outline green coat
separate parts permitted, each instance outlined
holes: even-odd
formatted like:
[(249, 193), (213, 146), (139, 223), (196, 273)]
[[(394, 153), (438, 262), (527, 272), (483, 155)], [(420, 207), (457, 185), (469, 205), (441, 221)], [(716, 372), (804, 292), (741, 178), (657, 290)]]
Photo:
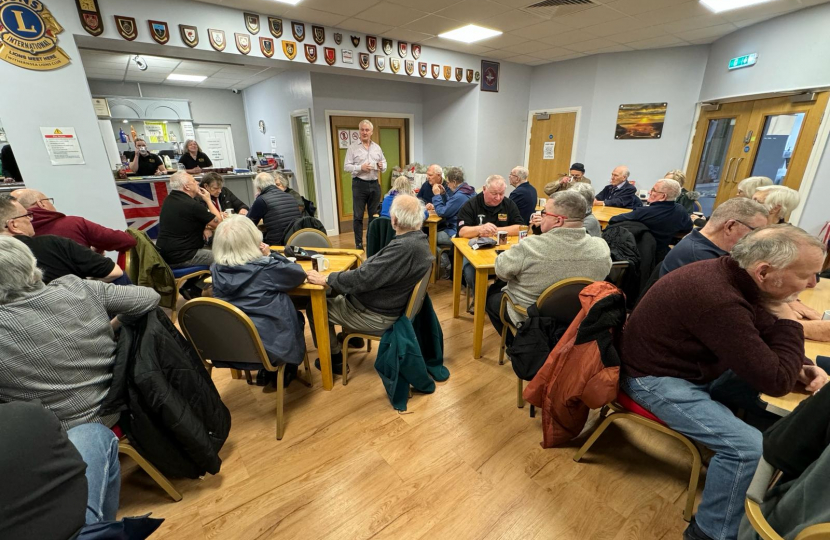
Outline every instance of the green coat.
[(161, 297), (159, 305), (172, 310), (175, 306), (175, 279), (170, 269), (159, 253), (156, 247), (144, 231), (130, 228), (126, 231), (138, 241), (134, 253), (137, 257), (138, 263), (133, 259), (130, 264), (131, 268), (127, 268), (127, 274), (133, 284), (149, 287), (155, 290)]
[(401, 317), (383, 334), (375, 363), (375, 367), (385, 387), (391, 403), (396, 410), (405, 412), (410, 386), (422, 393), (432, 393), (435, 389), (435, 381), (446, 381), (449, 377), (449, 371), (443, 365), (443, 334), (428, 295), (426, 296), (421, 310), (412, 322), (405, 316)]

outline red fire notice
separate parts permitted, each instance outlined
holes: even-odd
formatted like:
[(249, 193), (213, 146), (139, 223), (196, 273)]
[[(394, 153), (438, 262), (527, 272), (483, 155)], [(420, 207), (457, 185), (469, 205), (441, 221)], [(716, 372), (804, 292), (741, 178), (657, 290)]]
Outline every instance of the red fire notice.
[(41, 127), (40, 130), (52, 165), (64, 165), (83, 164), (85, 163), (81, 149), (74, 128), (70, 127)]

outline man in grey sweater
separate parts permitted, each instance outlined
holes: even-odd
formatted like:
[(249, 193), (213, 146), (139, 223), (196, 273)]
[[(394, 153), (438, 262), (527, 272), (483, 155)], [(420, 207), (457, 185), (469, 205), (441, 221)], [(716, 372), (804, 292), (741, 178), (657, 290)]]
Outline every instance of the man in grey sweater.
[[(486, 306), (486, 311), (494, 327), (500, 334), (503, 326), (499, 316), (502, 295), (507, 294), (516, 305), (525, 308), (533, 304), (545, 289), (557, 282), (567, 278), (584, 277), (595, 280), (602, 280), (608, 275), (612, 263), (608, 246), (602, 239), (588, 235), (583, 225), (587, 203), (582, 195), (571, 190), (554, 193), (548, 200), (541, 216), (535, 218), (542, 233), (529, 236), (517, 245), (499, 255), (495, 264), (495, 273), (499, 279), (489, 288)], [(508, 315), (515, 325), (525, 318), (515, 310), (509, 309)]]
[[(395, 238), (385, 247), (356, 269), (343, 272), (333, 272), (326, 276), (312, 270), (307, 272), (308, 283), (331, 287), (337, 295), (327, 299), (330, 342), (332, 346), (332, 363), (335, 374), (342, 369), (342, 352), (334, 331), (334, 325), (339, 323), (345, 330), (377, 334), (381, 334), (403, 315), (413, 290), (431, 268), (434, 257), (430, 250), (427, 236), (422, 232), (424, 209), (423, 205), (416, 197), (409, 195), (398, 195), (393, 201), (390, 211), (392, 226), (396, 233)], [(311, 310), (307, 310), (314, 340), (316, 346), (316, 338)], [(319, 360), (315, 363), (319, 369)]]

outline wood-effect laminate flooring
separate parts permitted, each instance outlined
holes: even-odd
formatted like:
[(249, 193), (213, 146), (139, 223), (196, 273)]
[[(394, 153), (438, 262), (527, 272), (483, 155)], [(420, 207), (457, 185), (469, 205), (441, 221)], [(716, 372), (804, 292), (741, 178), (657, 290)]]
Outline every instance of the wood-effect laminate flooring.
[[(624, 421), (613, 424), (579, 464), (571, 460), (586, 434), (564, 447), (541, 449), (541, 413), (530, 419), (528, 404), (523, 410), (516, 407), (516, 379), (509, 364), (498, 366), (499, 339), (488, 322), (485, 328), (482, 359), (472, 359), (472, 314), (451, 318), (451, 283), (442, 279), (428, 289), (444, 333), (445, 363), (452, 375), (430, 395), (414, 394), (404, 415), (392, 409), (373, 364), (377, 348), (350, 354), (351, 373), (346, 387), (336, 375), (333, 392), (322, 391), (319, 371), (314, 370), (312, 389), (295, 382), (286, 390), (286, 431), (283, 441), (275, 440), (275, 389), (250, 386), (243, 380), (232, 380), (228, 370), (214, 369), (213, 379), (232, 416), (231, 434), (220, 454), (224, 462), (220, 474), (199, 480), (173, 479), (184, 498), (176, 504), (129, 459), (123, 457), (120, 517), (150, 512), (166, 521), (152, 538), (185, 540), (320, 539), (334, 540), (369, 539), (489, 540), (506, 539), (620, 540), (679, 539), (687, 524), (681, 519), (691, 463), (684, 446), (668, 437)], [(354, 247), (350, 233), (333, 238), (337, 246)], [(312, 361), (317, 355), (307, 329), (307, 341)]]

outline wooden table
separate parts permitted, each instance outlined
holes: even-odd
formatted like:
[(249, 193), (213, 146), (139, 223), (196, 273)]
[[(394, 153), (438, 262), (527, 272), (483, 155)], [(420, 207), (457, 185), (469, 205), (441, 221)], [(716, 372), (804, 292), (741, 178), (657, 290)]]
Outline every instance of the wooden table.
[(472, 265), (476, 271), (474, 300), (474, 317), (473, 354), (474, 358), (480, 358), (481, 354), (485, 313), (486, 293), (489, 283), (489, 275), (494, 272), (496, 256), (498, 252), (507, 250), (518, 242), (518, 236), (508, 236), (508, 245), (478, 250), (473, 250), (468, 243), (470, 239), (457, 237), (452, 239), (454, 247), (453, 280), (453, 317), (457, 318), (459, 314), (462, 271), (463, 259), (466, 258)]
[(609, 220), (614, 216), (633, 211), (631, 209), (598, 205), (594, 205), (592, 208), (592, 212), (599, 222), (603, 230), (607, 225)]
[[(331, 347), (328, 330), (328, 318), (326, 294), (327, 290), (325, 287), (311, 284), (306, 282), (287, 293), (292, 296), (305, 296), (310, 298), (317, 341), (317, 346), (320, 362), (322, 381), (322, 385), (325, 390), (331, 390), (333, 386), (333, 375), (331, 363)], [(330, 261), (330, 269), (320, 273), (327, 275), (333, 272), (345, 271), (359, 265), (359, 258), (353, 254), (327, 254), (326, 258)], [(306, 272), (312, 269), (312, 261), (297, 261)], [(273, 250), (280, 251), (283, 246), (272, 246)], [(205, 282), (211, 282), (210, 277)], [(238, 374), (233, 378), (239, 378)]]
[[(335, 247), (328, 248), (308, 247), (307, 249), (326, 255), (350, 255), (356, 257), (356, 266), (360, 266), (366, 260), (366, 255), (364, 250)], [(276, 251), (282, 254), (284, 250), (284, 246), (276, 246), (270, 246), (271, 251)]]
[[(794, 410), (799, 403), (811, 395), (805, 391), (800, 384), (796, 390), (782, 397), (773, 397), (761, 393), (760, 398), (766, 405), (766, 409), (773, 413), (785, 416)], [(799, 295), (799, 299), (808, 306), (822, 313), (830, 307), (830, 280), (822, 279), (815, 288), (806, 290)], [(830, 356), (830, 343), (810, 340), (805, 340), (805, 355), (813, 361), (819, 356)], [(830, 391), (829, 387), (822, 391)]]
[(439, 216), (431, 212), (429, 216), (425, 221), (425, 223), (428, 229), (428, 238), (430, 250), (431, 253), (436, 256), (433, 266), (433, 272), (431, 278), (431, 283), (436, 283), (439, 269), (439, 260), (436, 254), (437, 252), (437, 229), (438, 223), (443, 219)]

